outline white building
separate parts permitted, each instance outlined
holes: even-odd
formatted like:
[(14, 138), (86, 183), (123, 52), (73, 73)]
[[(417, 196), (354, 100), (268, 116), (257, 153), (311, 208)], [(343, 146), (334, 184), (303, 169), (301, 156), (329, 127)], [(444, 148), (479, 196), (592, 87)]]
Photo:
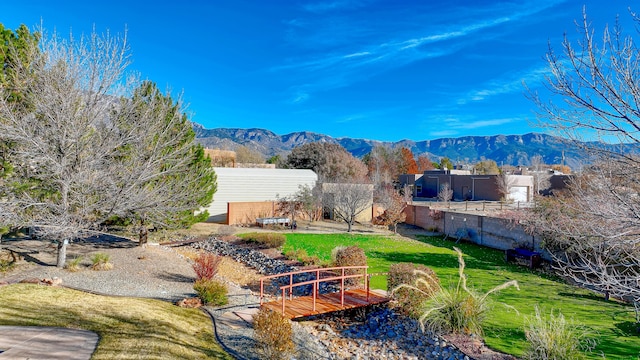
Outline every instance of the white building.
[(306, 185), (311, 187), (315, 186), (318, 178), (314, 171), (306, 169), (277, 169), (255, 168), (238, 168), (214, 167), (217, 178), (217, 190), (213, 197), (213, 201), (207, 209), (210, 216), (208, 221), (217, 222), (226, 222), (228, 203), (233, 202), (249, 202), (272, 201), (289, 196), (299, 191), (300, 186)]

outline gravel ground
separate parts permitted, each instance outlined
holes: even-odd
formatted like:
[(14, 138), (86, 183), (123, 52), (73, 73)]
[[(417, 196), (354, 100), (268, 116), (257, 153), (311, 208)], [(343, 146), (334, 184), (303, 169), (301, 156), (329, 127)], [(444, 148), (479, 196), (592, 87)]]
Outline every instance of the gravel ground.
[[(21, 264), (14, 270), (0, 276), (0, 280), (11, 283), (29, 279), (47, 279), (60, 278), (64, 286), (102, 294), (124, 296), (151, 298), (174, 302), (187, 297), (195, 296), (193, 289), (195, 274), (189, 262), (171, 249), (166, 247), (150, 245), (139, 247), (136, 242), (119, 238), (101, 237), (73, 243), (68, 246), (68, 260), (79, 256), (83, 258), (80, 271), (73, 272), (55, 267), (55, 247), (44, 242), (33, 240), (3, 241), (3, 245), (8, 245), (13, 249), (18, 249), (29, 262)], [(91, 270), (91, 256), (97, 253), (107, 253), (114, 268), (104, 271)]]

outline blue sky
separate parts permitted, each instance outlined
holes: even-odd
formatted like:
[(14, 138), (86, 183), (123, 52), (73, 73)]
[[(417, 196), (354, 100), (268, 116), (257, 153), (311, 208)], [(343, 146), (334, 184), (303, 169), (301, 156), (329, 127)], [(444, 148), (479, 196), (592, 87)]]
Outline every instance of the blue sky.
[(577, 35), (574, 21), (580, 19), (584, 5), (595, 27), (600, 32), (606, 24), (613, 24), (617, 14), (626, 24), (625, 29), (633, 32), (633, 24), (628, 23), (628, 2), (614, 0), (604, 1), (521, 0), (507, 1), (306, 0), (154, 1), (69, 1), (31, 0), (6, 2), (1, 5), (0, 23), (13, 30), (23, 23), (33, 28), (42, 22), (46, 30), (67, 34), (89, 33), (94, 26), (98, 32), (123, 33), (126, 28), (134, 60), (130, 69), (176, 93), (182, 93), (192, 120), (207, 127), (264, 128), (281, 135), (299, 131), (310, 131), (337, 137), (363, 138), (386, 141), (420, 140), (471, 135), (522, 134), (543, 129), (530, 127), (535, 117), (533, 104), (524, 97), (523, 80), (532, 88), (545, 91), (541, 84), (547, 69), (544, 60), (548, 41), (559, 51), (564, 32), (574, 39)]

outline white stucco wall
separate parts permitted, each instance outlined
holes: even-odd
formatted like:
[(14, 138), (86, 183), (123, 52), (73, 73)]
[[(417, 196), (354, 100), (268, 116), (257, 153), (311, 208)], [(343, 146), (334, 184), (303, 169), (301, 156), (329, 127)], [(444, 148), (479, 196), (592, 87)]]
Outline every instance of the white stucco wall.
[(508, 175), (508, 182), (510, 186), (510, 194), (508, 195), (508, 199), (519, 202), (529, 202), (533, 200), (533, 176), (529, 175)]
[(216, 222), (225, 222), (227, 213), (227, 203), (232, 202), (245, 202), (272, 201), (296, 193), (302, 185), (314, 186), (318, 178), (313, 170), (301, 169), (276, 169), (254, 168), (219, 168), (214, 168), (217, 178), (217, 190), (214, 195), (212, 204), (207, 209), (210, 216), (208, 220)]

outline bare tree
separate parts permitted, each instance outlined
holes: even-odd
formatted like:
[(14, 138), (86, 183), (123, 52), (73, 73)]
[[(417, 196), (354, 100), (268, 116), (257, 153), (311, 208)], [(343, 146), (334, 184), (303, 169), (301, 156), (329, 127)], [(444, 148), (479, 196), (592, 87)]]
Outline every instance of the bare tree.
[(93, 33), (87, 38), (63, 40), (56, 35), (44, 37), (33, 61), (13, 64), (17, 83), (24, 87), (25, 101), (18, 103), (11, 101), (10, 91), (0, 88), (0, 140), (14, 143), (8, 155), (18, 165), (8, 181), (2, 183), (3, 203), (16, 211), (17, 222), (34, 228), (40, 237), (56, 241), (58, 245), (57, 266), (64, 266), (67, 242), (99, 230), (106, 220), (115, 218), (153, 221), (162, 225), (174, 225), (194, 216), (193, 211), (209, 202), (215, 190), (215, 175), (201, 147), (195, 145), (193, 131), (179, 104), (158, 91), (152, 83), (139, 81), (125, 72), (129, 59), (126, 37), (121, 38)]
[(299, 190), (295, 193), (285, 197), (278, 199), (277, 206), (278, 213), (284, 216), (291, 216), (293, 222), (296, 218), (298, 213), (300, 213), (311, 222), (320, 220), (322, 213), (322, 191), (321, 187), (317, 185), (313, 187), (306, 185), (299, 185)]
[(0, 202), (0, 243), (3, 235), (11, 231), (11, 228), (16, 226), (20, 224), (20, 220), (16, 213), (15, 209), (12, 208), (13, 202), (7, 200)]
[[(640, 189), (637, 183), (628, 183), (625, 175), (610, 175), (600, 169), (573, 180), (569, 190), (566, 194), (540, 199), (533, 211), (533, 215), (525, 222), (530, 230), (542, 236), (546, 249), (554, 256), (555, 266), (560, 273), (575, 282), (608, 295), (640, 304), (640, 219), (637, 195)], [(602, 164), (606, 169), (609, 164)]]
[(371, 208), (373, 204), (373, 185), (367, 184), (335, 183), (324, 183), (322, 188), (323, 192), (323, 198), (324, 206), (334, 213), (335, 217), (346, 222), (348, 226), (348, 232), (351, 232), (352, 226), (355, 222), (357, 217), (366, 210)]
[(295, 222), (298, 215), (302, 210), (302, 204), (296, 200), (294, 195), (290, 195), (282, 198), (278, 197), (275, 206), (275, 212), (278, 216), (287, 217), (291, 218), (292, 224)]
[(495, 180), (496, 182), (497, 190), (501, 196), (502, 201), (506, 201), (510, 195), (511, 189), (514, 183), (514, 180), (512, 176), (504, 173), (504, 172), (496, 176)]
[(553, 96), (560, 98), (561, 105), (543, 99), (533, 92), (530, 97), (538, 104), (540, 124), (571, 140), (602, 140), (587, 142), (575, 142), (591, 154), (596, 162), (584, 175), (575, 178), (567, 197), (539, 202), (529, 222), (533, 231), (540, 233), (551, 251), (561, 272), (578, 283), (640, 304), (640, 200), (638, 196), (640, 179), (640, 157), (624, 149), (623, 144), (639, 145), (640, 112), (639, 104), (640, 84), (637, 80), (640, 69), (640, 52), (631, 36), (624, 34), (618, 22), (613, 28), (606, 27), (598, 40), (585, 12), (578, 26), (581, 37), (576, 48), (567, 36), (562, 44), (562, 52), (558, 54), (550, 47), (547, 57), (550, 70), (547, 85)]
[(381, 217), (381, 222), (383, 225), (393, 227), (394, 234), (396, 233), (398, 223), (406, 221), (406, 215), (404, 211), (408, 203), (412, 198), (412, 193), (408, 186), (405, 185), (405, 187), (401, 193), (394, 188), (388, 187), (384, 189), (381, 195), (378, 195), (378, 200), (385, 210)]
[(546, 174), (543, 174), (544, 168), (544, 164), (543, 157), (537, 153), (536, 155), (532, 156), (530, 160), (533, 174), (534, 182), (534, 194), (540, 194), (547, 179)]
[(301, 209), (306, 215), (311, 222), (321, 220), (322, 212), (322, 190), (320, 185), (317, 184), (313, 187), (307, 185), (303, 185), (299, 187), (299, 191), (295, 195), (297, 200), (301, 205)]
[(453, 191), (451, 188), (449, 183), (443, 183), (441, 186), (437, 196), (439, 201), (444, 202), (447, 204), (452, 200), (453, 196)]
[(261, 164), (264, 164), (265, 162), (264, 156), (259, 152), (242, 145), (235, 149), (236, 155), (236, 159), (237, 163)]
[(393, 150), (381, 145), (376, 145), (372, 150), (362, 158), (368, 169), (368, 177), (377, 188), (380, 188), (387, 184), (392, 184), (398, 174), (396, 170), (397, 167)]

